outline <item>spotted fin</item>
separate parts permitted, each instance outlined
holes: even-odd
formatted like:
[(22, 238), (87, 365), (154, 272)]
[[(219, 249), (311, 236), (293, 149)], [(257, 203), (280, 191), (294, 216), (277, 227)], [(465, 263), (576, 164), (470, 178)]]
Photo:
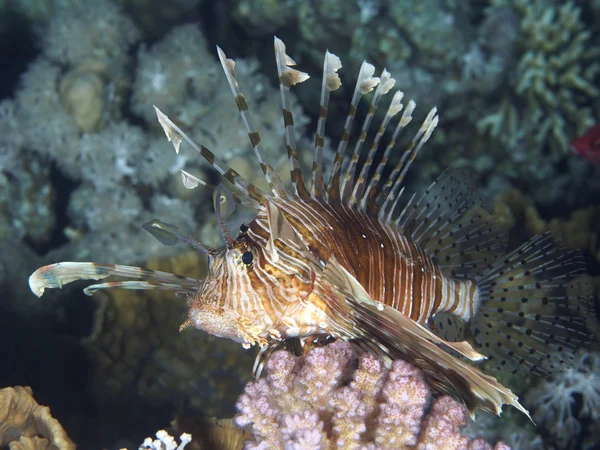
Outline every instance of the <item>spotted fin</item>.
[(405, 235), (409, 236), (436, 261), (441, 271), (448, 277), (475, 279), (486, 273), (505, 251), (507, 233), (502, 223), (481, 206), (481, 202), (472, 195), (474, 190), (467, 169), (448, 169), (426, 190), (418, 200), (412, 199), (396, 219), (394, 223)]
[[(383, 352), (393, 358), (401, 358), (420, 368), (435, 389), (448, 393), (463, 400), (473, 416), (476, 407), (500, 415), (503, 403), (511, 405), (530, 417), (528, 413), (518, 401), (518, 397), (492, 377), (484, 374), (479, 370), (444, 350), (447, 347), (474, 360), (481, 359), (482, 355), (473, 350), (467, 342), (452, 343), (441, 339), (421, 325), (388, 306), (384, 306), (383, 311), (373, 305), (373, 301), (359, 300), (354, 294), (339, 286), (332, 287), (325, 283), (318, 283), (316, 288), (320, 294), (328, 298), (328, 305), (331, 309), (329, 326), (335, 336), (347, 339), (363, 339), (372, 344), (372, 348)], [(328, 275), (324, 272), (322, 281), (327, 281)], [(363, 291), (362, 296), (369, 295)]]
[(436, 314), (431, 318), (430, 323), (432, 331), (438, 336), (447, 341), (453, 342), (465, 340), (465, 333), (468, 326), (464, 320), (449, 312), (441, 312)]
[(191, 294), (195, 293), (199, 287), (199, 280), (165, 272), (124, 265), (102, 264), (90, 262), (61, 262), (39, 268), (29, 277), (29, 285), (31, 290), (36, 296), (41, 297), (47, 288), (61, 288), (65, 285), (78, 280), (102, 280), (111, 276), (130, 278), (135, 280), (95, 284), (87, 287), (84, 291), (87, 295), (91, 295), (98, 290), (109, 288), (120, 288), (140, 290), (156, 289), (174, 291)]
[(472, 327), (478, 346), (501, 368), (511, 368), (513, 372), (532, 373), (545, 376), (565, 370), (573, 359), (576, 351), (587, 348), (594, 336), (589, 326), (589, 319), (595, 317), (591, 287), (580, 276), (585, 274), (585, 261), (580, 253), (567, 247), (560, 239), (549, 232), (533, 238), (498, 262), (478, 284), (480, 303)]

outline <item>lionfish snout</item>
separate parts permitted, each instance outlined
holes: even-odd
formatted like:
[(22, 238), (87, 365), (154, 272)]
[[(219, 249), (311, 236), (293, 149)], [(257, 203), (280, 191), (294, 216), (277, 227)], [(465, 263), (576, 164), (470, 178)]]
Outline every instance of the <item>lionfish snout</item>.
[(192, 325), (197, 328), (217, 337), (224, 338), (228, 338), (241, 343), (245, 341), (239, 330), (239, 314), (233, 310), (212, 304), (205, 303), (200, 298), (191, 304), (188, 314), (189, 318), (185, 325)]
[(256, 336), (249, 337), (249, 329), (257, 328), (248, 322), (248, 314), (243, 314), (253, 302), (253, 290), (247, 274), (247, 268), (252, 265), (252, 253), (245, 245), (226, 248), (209, 255), (209, 269), (205, 280), (190, 305), (188, 319), (182, 327), (193, 326), (215, 336), (226, 338), (246, 344), (253, 344), (259, 340)]

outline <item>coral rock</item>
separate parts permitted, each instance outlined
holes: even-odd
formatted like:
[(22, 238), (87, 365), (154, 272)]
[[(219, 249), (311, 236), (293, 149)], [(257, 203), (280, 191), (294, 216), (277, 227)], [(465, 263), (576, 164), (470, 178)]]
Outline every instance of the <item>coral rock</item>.
[[(431, 411), (427, 412), (431, 397), (431, 391), (420, 370), (403, 361), (394, 361), (389, 370), (377, 356), (365, 354), (358, 359), (350, 343), (338, 341), (325, 347), (313, 349), (306, 356), (296, 357), (284, 351), (275, 352), (267, 362), (265, 378), (248, 384), (244, 393), (237, 402), (239, 413), (235, 419), (237, 426), (251, 428), (253, 440), (245, 444), (247, 449), (281, 448), (292, 449), (405, 449), (409, 448), (428, 449), (493, 449), (485, 441), (461, 435), (461, 429), (466, 425), (468, 414), (465, 406), (447, 395), (434, 401)], [(499, 444), (496, 449), (508, 448)]]
[(33, 399), (31, 387), (16, 386), (15, 388), (10, 387), (0, 390), (0, 447), (10, 444), (10, 449), (44, 449), (48, 448), (62, 450), (75, 450), (75, 445), (68, 437), (65, 431), (57, 420), (51, 416), (49, 408), (40, 405)]

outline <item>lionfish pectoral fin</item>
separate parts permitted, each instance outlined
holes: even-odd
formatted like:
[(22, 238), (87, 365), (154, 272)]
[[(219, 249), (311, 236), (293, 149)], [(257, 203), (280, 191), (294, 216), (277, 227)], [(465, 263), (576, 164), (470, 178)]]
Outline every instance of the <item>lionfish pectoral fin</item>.
[(503, 369), (548, 376), (558, 371), (564, 371), (576, 357), (575, 353), (588, 348), (594, 337), (592, 320), (595, 316), (592, 285), (585, 280), (586, 266), (584, 257), (576, 250), (570, 248), (556, 236), (550, 232), (535, 237), (501, 259), (478, 283), (479, 305), (471, 325), (477, 344), (490, 352), (490, 359)]
[[(475, 409), (479, 408), (500, 415), (503, 403), (512, 405), (529, 417), (529, 414), (518, 401), (518, 397), (492, 377), (445, 351), (440, 345), (445, 345), (472, 359), (477, 359), (481, 357), (467, 342), (450, 343), (441, 339), (421, 325), (388, 306), (384, 306), (382, 310), (378, 308), (378, 303), (373, 300), (367, 301), (364, 297), (360, 300), (342, 285), (336, 284), (330, 286), (321, 282), (318, 288), (322, 290), (324, 295), (329, 294), (327, 304), (331, 309), (329, 328), (340, 337), (364, 339), (373, 342), (373, 348), (379, 348), (394, 358), (401, 358), (420, 368), (434, 387), (462, 399), (473, 416)], [(324, 271), (322, 281), (337, 283), (331, 272)]]
[(322, 279), (331, 285), (339, 289), (343, 292), (351, 296), (359, 303), (364, 303), (375, 307), (381, 312), (384, 308), (383, 303), (373, 300), (356, 278), (341, 265), (333, 255), (327, 263), (322, 275)]
[(198, 280), (173, 274), (131, 266), (107, 264), (101, 264), (90, 262), (61, 262), (39, 268), (29, 277), (29, 285), (31, 290), (36, 296), (41, 297), (47, 288), (61, 288), (65, 285), (78, 280), (101, 280), (113, 276), (131, 278), (135, 280), (101, 283), (88, 286), (84, 291), (87, 295), (91, 295), (98, 290), (109, 288), (120, 288), (140, 290), (147, 290), (156, 289), (182, 292), (192, 294), (198, 290)]
[(441, 271), (448, 277), (475, 279), (487, 271), (503, 253), (506, 244), (507, 234), (501, 221), (490, 214), (473, 195), (474, 191), (469, 173), (466, 169), (448, 169), (430, 186), (416, 202), (410, 201), (394, 222), (403, 232), (410, 237), (433, 258), (435, 258)]
[(211, 248), (191, 237), (185, 236), (179, 233), (178, 227), (161, 221), (157, 219), (145, 223), (141, 226), (161, 243), (168, 246), (172, 246), (180, 242), (182, 242), (190, 245), (204, 254), (210, 254), (216, 250)]

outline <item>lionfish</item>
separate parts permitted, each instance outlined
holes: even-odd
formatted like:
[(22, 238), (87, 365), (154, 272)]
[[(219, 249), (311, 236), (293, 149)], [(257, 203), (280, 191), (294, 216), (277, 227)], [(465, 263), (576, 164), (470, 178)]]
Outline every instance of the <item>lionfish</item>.
[[(326, 51), (310, 186), (305, 183), (299, 163), (289, 89), (310, 77), (296, 68), (282, 41), (275, 37), (275, 51), (292, 188), (287, 188), (271, 165), (263, 160), (261, 138), (252, 126), (249, 109), (234, 74), (235, 63), (217, 47), (219, 57), (256, 156), (271, 191), (266, 193), (228, 166), (206, 147), (196, 142), (156, 107), (157, 118), (177, 152), (184, 141), (201, 154), (232, 187), (213, 186), (182, 170), (183, 183), (190, 188), (200, 185), (216, 190), (215, 211), (225, 248), (213, 248), (179, 233), (178, 228), (155, 219), (143, 226), (165, 245), (183, 241), (208, 256), (208, 272), (204, 280), (130, 266), (87, 262), (62, 262), (39, 268), (29, 279), (31, 290), (40, 297), (46, 288), (56, 288), (76, 280), (102, 280), (113, 275), (130, 280), (97, 283), (84, 289), (88, 295), (105, 288), (158, 289), (186, 294), (189, 300), (189, 318), (181, 327), (193, 326), (218, 337), (233, 339), (245, 347), (260, 346), (255, 372), (272, 351), (290, 342), (306, 346), (317, 337), (351, 340), (361, 349), (376, 350), (388, 358), (402, 358), (420, 367), (434, 389), (460, 397), (472, 414), (477, 407), (500, 415), (503, 404), (510, 404), (528, 415), (516, 396), (494, 378), (465, 361), (491, 358), (502, 369), (548, 375), (565, 367), (577, 349), (587, 345), (594, 338), (584, 319), (593, 312), (590, 290), (577, 277), (585, 272), (585, 263), (577, 251), (571, 250), (550, 234), (538, 235), (512, 252), (505, 254), (506, 234), (500, 221), (492, 216), (475, 196), (468, 176), (463, 169), (446, 170), (419, 198), (414, 195), (404, 204), (400, 202), (406, 171), (439, 122), (436, 107), (431, 110), (394, 167), (388, 161), (399, 134), (411, 121), (416, 102), (402, 103), (403, 92), (396, 91), (367, 152), (362, 150), (380, 100), (392, 90), (395, 83), (387, 69), (374, 78), (375, 67), (365, 61), (360, 68), (343, 131), (326, 183), (323, 166), (324, 139), (330, 94), (342, 85), (338, 74), (341, 64), (339, 57)], [(256, 210), (256, 218), (242, 227), (234, 240), (227, 225), (227, 200)], [(351, 155), (347, 151), (360, 98), (375, 90)], [(396, 124), (385, 150), (379, 144), (394, 119)], [(470, 329), (480, 353), (465, 340), (465, 332)]]

